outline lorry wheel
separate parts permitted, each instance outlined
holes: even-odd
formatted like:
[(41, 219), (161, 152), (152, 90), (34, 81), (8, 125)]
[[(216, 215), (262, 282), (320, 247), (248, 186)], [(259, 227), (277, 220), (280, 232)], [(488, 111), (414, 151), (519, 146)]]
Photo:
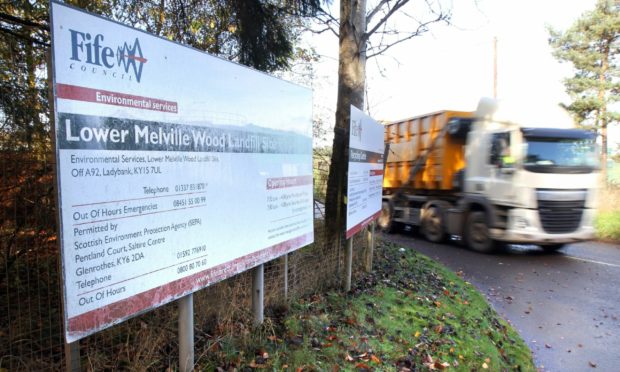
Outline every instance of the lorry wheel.
[(377, 219), (377, 223), (379, 227), (383, 232), (392, 233), (396, 232), (400, 227), (400, 223), (393, 221), (394, 213), (394, 209), (392, 201), (387, 201), (383, 200), (382, 205), (381, 212), (379, 218)]
[(482, 253), (492, 253), (496, 248), (495, 242), (491, 239), (485, 213), (481, 211), (472, 211), (467, 218), (467, 225), (465, 228), (466, 233), (465, 237), (468, 247), (473, 250)]
[(442, 214), (440, 208), (435, 205), (428, 207), (425, 211), (421, 227), (422, 233), (427, 240), (431, 242), (440, 243), (444, 241), (446, 235), (443, 228)]
[(564, 247), (566, 245), (563, 243), (557, 243), (559, 244), (554, 244), (541, 246), (544, 251), (549, 253), (554, 252)]

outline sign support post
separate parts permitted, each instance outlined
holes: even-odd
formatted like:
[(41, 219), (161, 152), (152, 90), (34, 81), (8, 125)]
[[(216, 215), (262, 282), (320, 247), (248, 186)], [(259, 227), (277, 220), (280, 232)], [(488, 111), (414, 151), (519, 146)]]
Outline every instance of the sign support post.
[(193, 299), (193, 294), (190, 293), (178, 300), (179, 312), (178, 328), (179, 346), (179, 370), (185, 372), (193, 371), (194, 363), (194, 322)]
[(258, 326), (262, 324), (264, 319), (264, 312), (263, 314), (264, 306), (264, 265), (262, 263), (253, 270), (252, 302), (252, 306), (254, 318), (254, 325)]
[[(79, 340), (69, 343), (65, 341), (64, 345), (65, 361), (65, 368), (67, 372), (81, 372)], [(45, 54), (48, 65), (47, 71), (48, 87), (49, 107), (51, 113), (55, 113), (54, 86), (53, 72), (54, 70), (52, 53), (49, 49)], [(57, 186), (57, 163), (53, 162), (54, 185)], [(51, 128), (55, 128), (56, 124), (56, 119), (54, 114), (49, 116)], [(56, 137), (51, 134), (52, 148), (56, 154)], [(59, 203), (57, 190), (55, 190), (55, 204), (58, 212), (58, 207)], [(60, 215), (56, 212), (56, 226), (60, 226)], [(63, 263), (61, 259), (58, 264), (58, 269), (61, 273), (63, 269)], [(58, 240), (58, 245), (59, 251), (62, 250), (62, 244)], [(64, 283), (61, 283), (60, 290), (64, 292)], [(57, 234), (60, 235), (60, 228), (58, 227)], [(63, 302), (62, 307), (66, 306)]]
[(289, 261), (289, 255), (288, 253), (284, 255), (284, 297), (285, 301), (288, 300), (288, 281)]
[(65, 343), (65, 356), (66, 372), (77, 372), (81, 371), (80, 358), (80, 351), (79, 346), (80, 340), (70, 343)]
[(353, 236), (347, 240), (346, 254), (345, 256), (346, 264), (345, 291), (348, 292), (351, 290), (352, 272), (353, 249)]
[(366, 266), (365, 268), (367, 272), (371, 272), (372, 270), (373, 262), (373, 258), (375, 242), (375, 227), (376, 223), (374, 222), (370, 224), (370, 228), (368, 238), (368, 246), (366, 258)]

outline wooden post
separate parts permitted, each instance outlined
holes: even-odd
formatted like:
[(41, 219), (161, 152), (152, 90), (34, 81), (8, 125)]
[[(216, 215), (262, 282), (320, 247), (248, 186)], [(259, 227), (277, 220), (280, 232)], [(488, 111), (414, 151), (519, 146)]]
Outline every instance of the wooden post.
[[(49, 117), (51, 130), (50, 133), (53, 154), (57, 154), (56, 143), (56, 120), (54, 88), (53, 69), (53, 60), (51, 50), (46, 51), (47, 69), (48, 93), (48, 98), (50, 113)], [(81, 371), (80, 351), (80, 340), (69, 343), (65, 343), (64, 347), (65, 357), (65, 367), (67, 372), (77, 372)], [(58, 195), (57, 164), (55, 159), (53, 162), (53, 172), (54, 198), (57, 211), (55, 215), (57, 228), (56, 233), (59, 237), (61, 233), (60, 227), (61, 225), (60, 209)], [(62, 249), (61, 239), (57, 239), (57, 245), (60, 258)], [(63, 273), (63, 262), (61, 257), (58, 267), (59, 273)], [(64, 293), (64, 288), (65, 282), (60, 282), (60, 294)], [(64, 308), (65, 304), (63, 300), (61, 304)], [(65, 322), (64, 327), (68, 326)], [(51, 10), (51, 4), (49, 9)]]
[(498, 73), (497, 50), (497, 44), (498, 40), (496, 36), (493, 39), (493, 98), (497, 100)]
[(366, 253), (365, 266), (366, 273), (367, 272), (371, 272), (372, 270), (375, 241), (375, 222), (372, 222), (370, 226), (368, 237), (368, 245)]
[(351, 290), (352, 272), (353, 240), (353, 236), (347, 240), (346, 256), (346, 268), (345, 287), (345, 291), (348, 292)]
[(79, 340), (72, 343), (65, 343), (65, 366), (67, 372), (77, 372), (81, 371), (80, 359), (80, 355)]
[(288, 253), (284, 255), (284, 296), (285, 302), (288, 298), (288, 281), (289, 261), (289, 255)]

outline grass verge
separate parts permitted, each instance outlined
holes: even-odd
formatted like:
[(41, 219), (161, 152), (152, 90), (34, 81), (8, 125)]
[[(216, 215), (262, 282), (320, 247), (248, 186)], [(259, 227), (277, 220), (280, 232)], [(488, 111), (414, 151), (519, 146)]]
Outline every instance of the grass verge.
[(596, 230), (597, 238), (601, 240), (620, 242), (620, 211), (601, 211), (597, 213), (596, 222)]
[(596, 238), (603, 241), (618, 243), (620, 242), (620, 189), (617, 187), (601, 187), (598, 191), (599, 204), (597, 208), (595, 225), (596, 231)]
[(401, 371), (436, 369), (472, 370), (535, 370), (529, 349), (513, 329), (494, 312), (473, 286), (431, 260), (410, 250), (403, 251), (391, 244), (379, 242), (374, 272), (360, 278), (356, 287), (348, 294), (333, 292), (300, 300), (294, 303), (285, 315), (270, 319), (264, 326), (244, 337), (222, 338), (211, 343), (211, 352), (204, 354), (198, 362), (200, 367), (211, 370), (250, 370), (254, 369), (308, 371), (396, 370)]

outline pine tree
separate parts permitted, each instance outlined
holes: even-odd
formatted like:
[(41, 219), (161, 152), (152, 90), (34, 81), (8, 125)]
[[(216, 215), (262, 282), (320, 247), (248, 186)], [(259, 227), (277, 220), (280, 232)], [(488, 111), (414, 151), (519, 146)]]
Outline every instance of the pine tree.
[(574, 76), (565, 79), (565, 86), (572, 99), (571, 104), (567, 107), (583, 127), (597, 131), (601, 137), (602, 149), (601, 159), (603, 179), (606, 179), (607, 169), (608, 139), (607, 130), (609, 125), (616, 123), (620, 120), (620, 112), (613, 110), (614, 104), (620, 100), (620, 0), (598, 0), (594, 10), (586, 12), (566, 31), (562, 32), (550, 29), (550, 37), (549, 41), (554, 50), (554, 56), (562, 62), (569, 62), (573, 65), (575, 72)]

